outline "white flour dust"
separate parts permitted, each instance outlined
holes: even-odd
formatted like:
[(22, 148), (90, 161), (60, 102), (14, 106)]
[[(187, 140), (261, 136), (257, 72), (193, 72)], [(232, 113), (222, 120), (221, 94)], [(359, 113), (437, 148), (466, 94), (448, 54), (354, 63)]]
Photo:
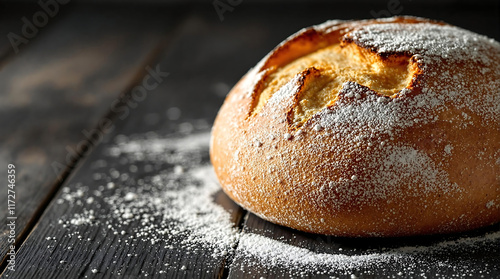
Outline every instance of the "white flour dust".
[[(83, 226), (94, 226), (105, 229), (111, 234), (119, 236), (119, 241), (131, 244), (143, 241), (169, 249), (176, 249), (183, 253), (195, 253), (199, 249), (209, 252), (214, 259), (228, 258), (233, 261), (232, 267), (246, 273), (256, 266), (264, 267), (263, 274), (251, 274), (258, 277), (266, 277), (265, 269), (277, 269), (287, 271), (280, 276), (292, 277), (318, 275), (353, 276), (376, 274), (394, 274), (392, 268), (400, 268), (400, 275), (419, 276), (423, 274), (413, 274), (414, 270), (432, 270), (437, 267), (450, 271), (458, 277), (465, 273), (488, 275), (488, 264), (479, 270), (472, 270), (470, 266), (456, 266), (454, 262), (433, 262), (434, 255), (454, 251), (468, 251), (473, 252), (488, 246), (497, 245), (500, 239), (500, 230), (480, 236), (444, 241), (428, 246), (414, 246), (386, 249), (359, 251), (355, 254), (317, 252), (258, 234), (241, 231), (235, 226), (231, 214), (214, 200), (214, 196), (220, 189), (208, 159), (208, 148), (210, 136), (209, 132), (198, 132), (186, 136), (164, 138), (154, 133), (132, 136), (117, 136), (113, 145), (107, 149), (106, 159), (93, 162), (95, 186), (79, 184), (64, 188), (58, 203), (66, 203), (71, 207), (83, 207), (79, 214), (69, 214), (60, 219), (58, 223), (76, 235)], [(105, 209), (105, 214), (86, 209), (90, 204), (94, 209), (96, 204)], [(174, 268), (183, 271), (191, 267), (170, 265), (164, 268)], [(110, 162), (119, 162), (119, 167)], [(117, 169), (127, 169), (121, 172)]]

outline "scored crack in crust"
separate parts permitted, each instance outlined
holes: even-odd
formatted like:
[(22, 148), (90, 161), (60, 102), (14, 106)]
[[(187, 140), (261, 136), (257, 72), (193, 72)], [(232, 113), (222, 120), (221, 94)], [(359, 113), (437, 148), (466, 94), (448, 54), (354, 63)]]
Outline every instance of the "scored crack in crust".
[(395, 55), (383, 58), (378, 55), (347, 41), (343, 39), (341, 43), (326, 47), (299, 58), (279, 68), (273, 67), (266, 71), (267, 75), (263, 77), (263, 85), (255, 95), (255, 104), (251, 115), (258, 113), (273, 94), (289, 81), (299, 72), (305, 83), (297, 94), (297, 102), (291, 113), (291, 120), (294, 126), (300, 126), (323, 108), (333, 105), (344, 82), (352, 81), (368, 87), (385, 96), (393, 96), (403, 89), (409, 86), (418, 69), (415, 62), (406, 55)]
[(463, 231), (500, 221), (500, 44), (492, 39), (444, 23), (416, 17), (396, 17), (376, 20), (348, 21), (331, 21), (299, 31), (278, 46), (243, 77), (228, 95), (215, 121), (211, 141), (211, 159), (223, 190), (237, 203), (266, 220), (308, 232), (345, 236), (395, 236)]

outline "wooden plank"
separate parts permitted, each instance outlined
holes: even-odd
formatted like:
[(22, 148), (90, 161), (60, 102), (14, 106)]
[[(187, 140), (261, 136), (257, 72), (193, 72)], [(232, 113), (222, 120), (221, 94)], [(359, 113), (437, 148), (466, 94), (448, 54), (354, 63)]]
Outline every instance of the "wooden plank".
[[(136, 77), (144, 72), (144, 68), (155, 49), (165, 38), (165, 31), (173, 28), (170, 14), (160, 14), (153, 9), (121, 8), (102, 10), (80, 7), (31, 42), (29, 47), (17, 54), (13, 60), (4, 67), (0, 73), (0, 124), (2, 128), (0, 135), (0, 166), (4, 171), (0, 171), (0, 179), (7, 181), (7, 164), (11, 163), (16, 165), (16, 208), (13, 216), (17, 216), (15, 232), (18, 246), (27, 234), (58, 188), (57, 177), (78, 158), (77, 150), (86, 143), (86, 136), (118, 97)], [(0, 236), (0, 254), (4, 257), (8, 247), (9, 230), (4, 226)], [(0, 219), (2, 223), (6, 223), (7, 210), (0, 210)], [(5, 192), (0, 197), (0, 203), (7, 205), (7, 196)]]

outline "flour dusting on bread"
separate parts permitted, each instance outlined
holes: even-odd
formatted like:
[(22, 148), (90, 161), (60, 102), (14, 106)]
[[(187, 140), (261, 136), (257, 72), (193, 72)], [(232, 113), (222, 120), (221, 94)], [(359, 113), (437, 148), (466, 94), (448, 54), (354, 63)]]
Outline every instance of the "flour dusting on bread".
[[(500, 168), (497, 163), (500, 152), (500, 44), (491, 39), (445, 23), (410, 17), (396, 17), (380, 20), (348, 21), (334, 21), (300, 31), (279, 45), (237, 84), (228, 97), (216, 120), (213, 135), (212, 162), (224, 190), (242, 206), (270, 221), (310, 232), (352, 236), (389, 236), (460, 231), (500, 221), (500, 207), (485, 204), (500, 204)], [(235, 149), (240, 153), (236, 162), (230, 158)], [(259, 147), (252, 143), (252, 138), (259, 138)]]

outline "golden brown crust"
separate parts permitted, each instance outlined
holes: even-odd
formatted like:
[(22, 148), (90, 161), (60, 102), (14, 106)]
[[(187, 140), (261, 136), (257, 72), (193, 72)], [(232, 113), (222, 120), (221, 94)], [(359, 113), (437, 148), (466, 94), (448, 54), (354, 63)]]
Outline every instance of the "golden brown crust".
[[(212, 132), (211, 159), (222, 188), (238, 204), (269, 221), (308, 232), (345, 236), (395, 236), (463, 231), (500, 221), (500, 128), (499, 123), (500, 45), (492, 40), (458, 28), (419, 18), (397, 17), (388, 19), (345, 22), (336, 21), (303, 30), (288, 39), (269, 54), (236, 85), (227, 97), (216, 119)], [(308, 82), (315, 82), (323, 70), (314, 66), (299, 70), (265, 100), (255, 113), (260, 95), (272, 83), (273, 73), (298, 60), (335, 44), (350, 46), (366, 51), (388, 63), (404, 57), (411, 77), (404, 88), (392, 95), (383, 94), (347, 79), (338, 91), (328, 95), (330, 102), (299, 125), (293, 119)], [(283, 74), (276, 82), (286, 78)]]

